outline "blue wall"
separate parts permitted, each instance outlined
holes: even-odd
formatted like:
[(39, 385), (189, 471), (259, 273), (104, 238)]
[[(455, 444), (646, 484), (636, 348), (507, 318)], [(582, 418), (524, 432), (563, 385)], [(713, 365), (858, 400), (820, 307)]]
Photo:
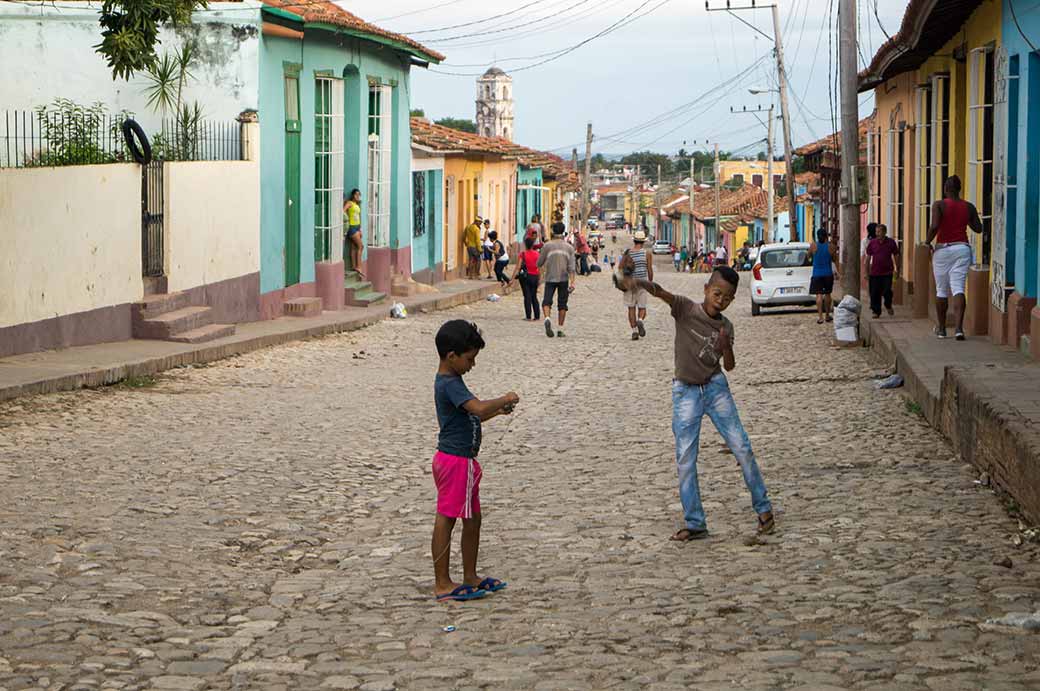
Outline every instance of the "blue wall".
[(410, 187), (413, 193), (412, 200), (413, 211), (412, 218), (412, 271), (417, 272), (427, 269), (432, 269), (437, 264), (443, 262), (443, 187), (444, 183), (443, 172), (437, 169), (413, 173), (412, 185), (414, 185), (414, 175), (423, 175), (425, 185), (425, 214), (426, 232), (418, 238), (414, 236), (415, 211), (414, 206), (414, 187)]
[(549, 235), (552, 218), (546, 218), (541, 207), (542, 191), (535, 189), (519, 189), (519, 186), (528, 185), (539, 187), (543, 185), (542, 168), (530, 168), (520, 165), (517, 170), (517, 181), (518, 187), (516, 205), (516, 243), (522, 243), (524, 234), (532, 216), (537, 213), (542, 215), (542, 222), (547, 236)]
[(1035, 106), (1040, 97), (1040, 56), (1033, 52), (1022, 33), (1033, 38), (1035, 44), (1040, 37), (1040, 5), (1015, 0), (1014, 9), (1018, 24), (1009, 7), (1011, 0), (1003, 0), (1002, 39), (1009, 56), (1009, 74), (1013, 77), (1017, 69), (1018, 80), (1009, 79), (1008, 102), (1008, 186), (1017, 185), (1017, 190), (1008, 189), (1006, 277), (1020, 294), (1034, 298), (1040, 295), (1040, 278), (1037, 271), (1040, 258), (1040, 156), (1035, 155), (1040, 149), (1040, 109)]
[(314, 218), (315, 78), (320, 72), (344, 79), (344, 194), (356, 187), (362, 191), (362, 226), (368, 238), (368, 181), (367, 174), (368, 92), (370, 79), (393, 86), (392, 106), (393, 152), (391, 189), (390, 248), (406, 247), (411, 243), (412, 225), (410, 189), (411, 155), (409, 113), (410, 103), (409, 58), (406, 54), (364, 40), (333, 34), (321, 29), (307, 29), (303, 41), (267, 36), (261, 42), (260, 67), (261, 183), (261, 293), (285, 287), (285, 253), (284, 62), (302, 64), (299, 77), (301, 135), (300, 282), (314, 281)]

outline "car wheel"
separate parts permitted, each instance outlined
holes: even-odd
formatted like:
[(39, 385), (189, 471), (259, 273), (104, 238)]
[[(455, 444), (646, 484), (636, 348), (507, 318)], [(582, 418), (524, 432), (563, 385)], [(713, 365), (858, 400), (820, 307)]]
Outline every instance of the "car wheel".
[(761, 312), (761, 306), (753, 300), (751, 302), (751, 310), (752, 316), (759, 316)]

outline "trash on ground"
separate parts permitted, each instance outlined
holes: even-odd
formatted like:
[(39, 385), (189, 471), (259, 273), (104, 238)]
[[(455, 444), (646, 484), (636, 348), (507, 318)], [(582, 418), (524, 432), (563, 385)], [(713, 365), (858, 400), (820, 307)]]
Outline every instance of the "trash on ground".
[(859, 317), (862, 307), (860, 301), (851, 296), (845, 296), (834, 310), (833, 320), (836, 340), (842, 342), (849, 343), (859, 341), (858, 334)]
[(391, 314), (392, 318), (398, 319), (402, 319), (407, 317), (407, 309), (403, 303), (398, 302), (394, 304), (391, 308)]
[(1032, 613), (1011, 613), (998, 619), (990, 619), (985, 623), (993, 625), (1016, 627), (1031, 631), (1040, 631), (1040, 611)]
[(487, 301), (493, 302), (497, 302), (501, 300), (501, 296), (497, 294), (493, 293), (487, 296)]
[(895, 374), (875, 384), (878, 389), (892, 389), (901, 387), (904, 383), (904, 379), (900, 374)]
[(456, 632), (456, 626), (452, 625), (449, 625), (447, 626), (442, 627), (442, 631), (446, 633)]
[(1013, 563), (1010, 557), (1005, 556), (1005, 557), (994, 562), (994, 565), (1000, 566), (1009, 569), (1013, 567)]

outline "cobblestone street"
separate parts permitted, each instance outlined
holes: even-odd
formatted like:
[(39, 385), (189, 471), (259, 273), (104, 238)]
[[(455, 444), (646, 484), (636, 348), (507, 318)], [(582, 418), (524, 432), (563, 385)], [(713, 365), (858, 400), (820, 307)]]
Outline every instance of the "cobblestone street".
[[(750, 316), (746, 284), (728, 314), (735, 324), (738, 367), (729, 378), (777, 511), (777, 533), (755, 540), (755, 518), (739, 470), (707, 420), (703, 427), (700, 475), (712, 538), (682, 545), (667, 540), (681, 525), (671, 424), (672, 323), (663, 303), (651, 304), (648, 339), (632, 343), (618, 293), (605, 273), (578, 281), (565, 339), (546, 339), (541, 325), (524, 322), (519, 289), (503, 299), (386, 322), (361, 331), (265, 350), (205, 367), (175, 370), (149, 383), (24, 399), (0, 405), (0, 689), (146, 689), (639, 688), (670, 689), (1040, 689), (1038, 634), (986, 624), (987, 620), (1038, 609), (1040, 563), (1035, 545), (1012, 546), (1018, 523), (896, 392), (875, 390), (871, 377), (884, 368), (859, 350), (832, 349), (829, 331), (806, 312)], [(485, 424), (481, 573), (509, 581), (508, 589), (471, 604), (436, 604), (429, 552), (435, 494), (429, 468), (437, 433), (432, 394), (437, 357), (432, 337), (442, 322), (453, 316), (476, 320), (489, 343), (466, 382), (479, 397), (516, 390), (522, 399), (514, 415)], [(704, 279), (658, 269), (667, 288), (699, 297)], [(456, 530), (452, 573), (461, 568)]]

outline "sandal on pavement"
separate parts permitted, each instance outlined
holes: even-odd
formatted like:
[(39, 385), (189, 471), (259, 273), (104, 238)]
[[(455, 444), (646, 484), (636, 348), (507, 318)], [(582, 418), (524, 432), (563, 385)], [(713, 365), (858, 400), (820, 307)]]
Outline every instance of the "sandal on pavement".
[(684, 528), (674, 534), (670, 539), (671, 541), (682, 542), (705, 539), (709, 536), (708, 530), (706, 528), (697, 530)]
[(465, 601), (482, 598), (486, 596), (486, 591), (476, 586), (462, 584), (449, 593), (442, 594), (436, 596), (436, 600), (441, 602), (450, 601)]
[(828, 314), (825, 319), (826, 319), (827, 322), (833, 322), (833, 316), (830, 314)]
[(507, 583), (495, 578), (487, 577), (481, 581), (477, 588), (482, 591), (487, 592), (496, 592), (507, 587)]
[[(773, 514), (770, 511), (769, 513), (758, 515), (758, 528), (757, 533), (760, 535), (771, 534), (775, 528), (775, 522)], [(768, 516), (764, 520), (763, 516)]]
[(824, 322), (825, 321), (821, 318), (817, 320), (817, 324), (823, 324)]

